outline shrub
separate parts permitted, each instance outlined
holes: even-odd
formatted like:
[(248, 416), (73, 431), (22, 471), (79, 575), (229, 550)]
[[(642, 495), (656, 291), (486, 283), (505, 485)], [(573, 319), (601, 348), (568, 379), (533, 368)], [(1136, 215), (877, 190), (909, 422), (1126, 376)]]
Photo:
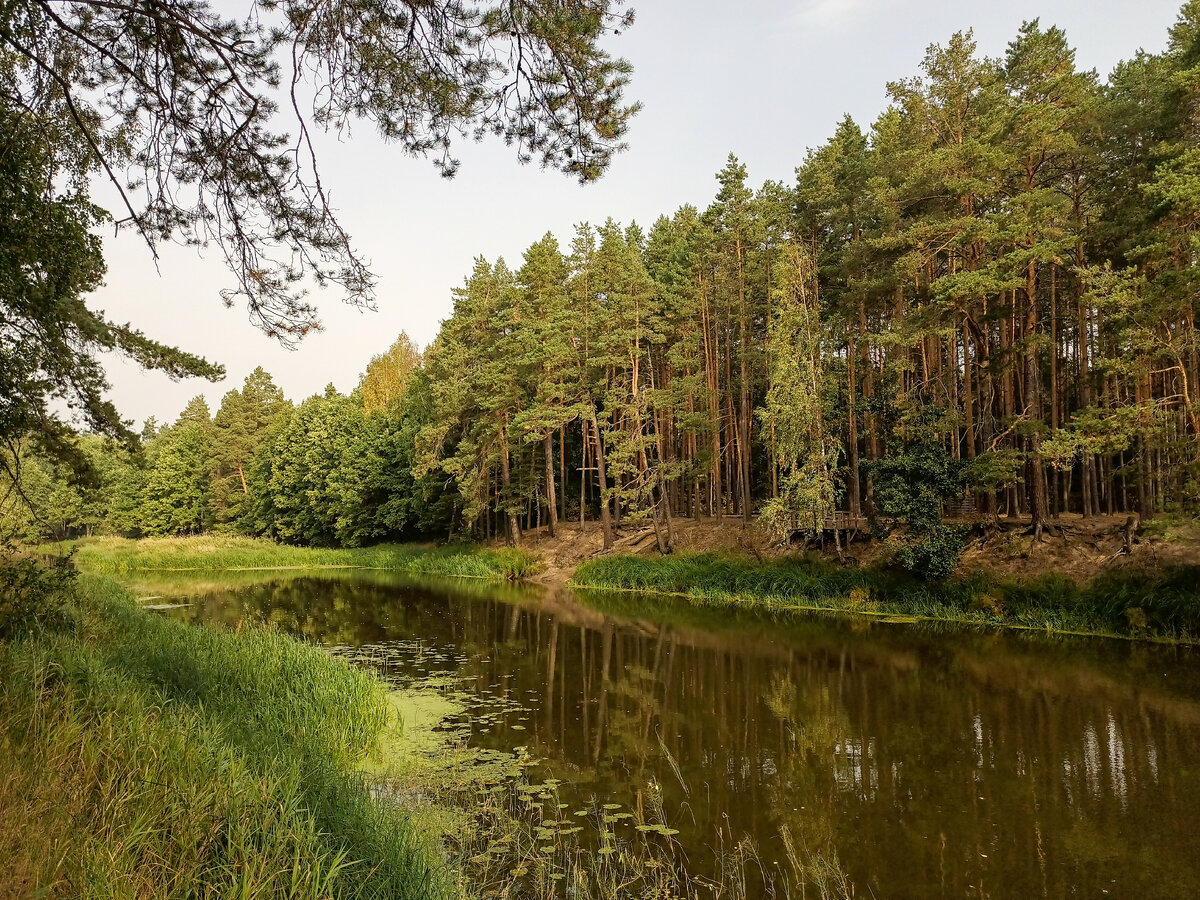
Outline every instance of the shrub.
[(918, 533), (909, 535), (896, 553), (895, 560), (900, 566), (924, 579), (937, 579), (949, 577), (956, 570), (964, 545), (962, 529), (944, 525), (920, 529)]
[(26, 635), (75, 630), (79, 621), (79, 613), (75, 601), (74, 570), (68, 558), (52, 558), (47, 564), (34, 558), (9, 553), (0, 555), (0, 641)]

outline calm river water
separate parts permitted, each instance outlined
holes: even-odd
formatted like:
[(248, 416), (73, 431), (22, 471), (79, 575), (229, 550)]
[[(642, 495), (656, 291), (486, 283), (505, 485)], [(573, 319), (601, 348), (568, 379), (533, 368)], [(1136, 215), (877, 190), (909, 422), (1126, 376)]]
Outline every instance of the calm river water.
[(258, 621), (330, 646), (366, 648), (388, 662), (399, 680), (452, 673), (460, 700), (493, 713), (474, 716), (469, 725), (473, 745), (506, 750), (525, 745), (578, 798), (633, 806), (650, 783), (662, 785), (666, 818), (699, 871), (712, 865), (716, 849), (748, 834), (765, 865), (785, 864), (782, 829), (805, 847), (832, 848), (860, 898), (1200, 898), (1200, 653), (1185, 649), (1115, 641), (885, 624), (835, 618), (775, 620), (767, 615), (706, 611), (650, 598), (451, 583), (410, 583), (375, 574), (285, 578), (261, 572), (203, 583), (171, 580), (138, 583), (138, 593), (194, 603), (169, 614), (204, 624)]

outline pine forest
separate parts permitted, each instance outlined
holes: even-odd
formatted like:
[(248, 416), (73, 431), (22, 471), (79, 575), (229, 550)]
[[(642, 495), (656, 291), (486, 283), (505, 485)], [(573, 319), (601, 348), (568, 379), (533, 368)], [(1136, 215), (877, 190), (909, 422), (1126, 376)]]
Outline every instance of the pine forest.
[(349, 397), (332, 390), (294, 405), (258, 369), (213, 412), (198, 398), (169, 427), (147, 422), (140, 447), (83, 434), (76, 441), (90, 465), (84, 478), (30, 449), (17, 453), (22, 497), (9, 494), (7, 527), (28, 537), (57, 538), (102, 532), (142, 535), (237, 531), (300, 544), (354, 546), (403, 537), (502, 539), (519, 545), (526, 530), (598, 522), (607, 547), (623, 525), (653, 526), (660, 550), (669, 551), (680, 517), (760, 520), (780, 542), (866, 530), (902, 530), (914, 570), (936, 573), (954, 564), (963, 520), (1021, 519), (1037, 540), (1061, 516), (1193, 514), (1200, 503), (1200, 345), (1196, 264), (1200, 204), (1200, 7), (1190, 4), (1160, 54), (1138, 53), (1104, 79), (1076, 67), (1066, 33), (1029, 21), (998, 60), (982, 56), (968, 31), (930, 48), (914, 76), (887, 85), (890, 106), (867, 128), (845, 117), (824, 144), (802, 155), (793, 180), (756, 183), (734, 154), (716, 175), (714, 197), (642, 224), (611, 219), (536, 240), (518, 261), (478, 257), (435, 341), (421, 352), (404, 336), (372, 362)]

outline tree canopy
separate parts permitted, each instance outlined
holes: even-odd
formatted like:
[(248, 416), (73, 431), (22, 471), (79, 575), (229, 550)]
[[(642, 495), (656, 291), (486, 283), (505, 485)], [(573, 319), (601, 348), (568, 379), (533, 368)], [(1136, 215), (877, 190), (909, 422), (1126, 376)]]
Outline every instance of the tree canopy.
[(225, 300), (242, 299), (261, 328), (285, 341), (301, 337), (318, 324), (315, 307), (304, 297), (308, 283), (337, 285), (351, 304), (373, 303), (374, 279), (330, 207), (311, 138), (312, 128), (346, 131), (356, 121), (367, 122), (404, 153), (431, 157), (444, 175), (454, 174), (453, 138), (494, 134), (516, 147), (521, 160), (534, 159), (587, 181), (602, 174), (619, 148), (636, 107), (622, 100), (631, 66), (602, 49), (601, 38), (632, 25), (633, 13), (620, 11), (619, 0), (489, 2), (378, 0), (273, 0), (257, 4), (243, 20), (228, 17), (203, 0), (163, 0), (150, 4), (117, 0), (17, 0), (0, 10), (0, 85), (10, 113), (52, 119), (69, 137), (76, 167), (102, 171), (120, 193), (124, 207), (116, 222), (137, 229), (149, 244), (171, 238), (219, 247), (237, 280)]

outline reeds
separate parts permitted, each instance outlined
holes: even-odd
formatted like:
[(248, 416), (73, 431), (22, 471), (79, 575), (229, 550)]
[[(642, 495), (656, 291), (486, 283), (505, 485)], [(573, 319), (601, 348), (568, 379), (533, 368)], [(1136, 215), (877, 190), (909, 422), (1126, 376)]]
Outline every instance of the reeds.
[(398, 896), (432, 900), (449, 895), (450, 886), (429, 846), (411, 825), (406, 810), (374, 796), (356, 769), (388, 721), (386, 696), (379, 682), (314, 647), (253, 628), (226, 634), (176, 624), (134, 609), (127, 595), (110, 582), (82, 577), (80, 587), (87, 623), (79, 636), (51, 635), (0, 644), (0, 882), (20, 882), (49, 896), (110, 897), (369, 898)]
[[(473, 895), (555, 900), (621, 900), (628, 898), (675, 898), (687, 900), (810, 897), (849, 900), (854, 889), (834, 858), (812, 859), (803, 848), (798, 855), (803, 865), (790, 872), (767, 866), (750, 838), (735, 839), (724, 825), (712, 838), (713, 860), (691, 860), (664, 814), (660, 787), (652, 780), (639, 792), (645, 801), (629, 809), (593, 800), (583, 805), (563, 803), (556, 778), (533, 784), (521, 775), (503, 784), (464, 785), (458, 781), (455, 793), (444, 794), (435, 801), (470, 810), (470, 826), (459, 828), (452, 842), (460, 877)], [(848, 892), (843, 895), (828, 889), (837, 877)], [(697, 862), (710, 871), (698, 875)]]

